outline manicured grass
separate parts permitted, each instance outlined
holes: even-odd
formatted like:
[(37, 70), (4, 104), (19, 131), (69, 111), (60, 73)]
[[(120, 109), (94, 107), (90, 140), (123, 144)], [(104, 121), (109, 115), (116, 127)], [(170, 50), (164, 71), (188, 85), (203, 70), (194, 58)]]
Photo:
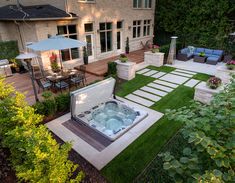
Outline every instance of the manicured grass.
[(206, 74), (201, 73), (197, 73), (197, 74), (193, 76), (193, 79), (195, 79), (203, 81), (207, 81), (211, 76)]
[[(167, 141), (180, 129), (182, 125), (181, 123), (168, 120), (166, 117), (163, 117), (148, 130), (129, 146), (105, 167), (101, 171), (104, 176), (111, 182), (116, 183), (132, 182), (138, 174), (140, 174), (143, 170), (155, 157)], [(159, 111), (163, 112), (167, 109), (176, 109), (183, 106), (188, 105), (193, 98), (194, 90), (190, 88), (182, 86), (180, 86), (153, 106), (151, 108)], [(125, 85), (130, 91), (131, 85), (130, 85), (128, 81)], [(126, 92), (120, 90), (119, 92), (122, 94)], [(137, 81), (142, 83), (142, 81)], [(132, 85), (135, 85), (135, 81), (134, 83)]]
[(154, 66), (149, 66), (146, 68), (150, 69), (164, 72), (168, 73), (174, 71), (175, 69), (175, 68), (167, 66), (156, 67)]
[(130, 93), (131, 93), (136, 90), (155, 80), (157, 79), (153, 78), (137, 74), (135, 78), (127, 82), (123, 83), (117, 83), (116, 90), (116, 95), (117, 95), (121, 97), (123, 97)]

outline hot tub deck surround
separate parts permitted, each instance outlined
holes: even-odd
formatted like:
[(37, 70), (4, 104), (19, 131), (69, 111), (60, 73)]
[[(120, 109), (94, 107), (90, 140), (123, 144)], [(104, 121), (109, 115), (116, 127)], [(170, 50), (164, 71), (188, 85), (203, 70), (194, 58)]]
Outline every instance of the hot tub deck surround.
[(106, 165), (115, 157), (120, 153), (129, 145), (149, 128), (161, 118), (164, 114), (153, 110), (143, 106), (127, 100), (123, 98), (117, 97), (119, 101), (120, 100), (130, 105), (140, 109), (147, 112), (149, 115), (120, 137), (105, 148), (101, 151), (97, 150), (91, 145), (80, 137), (64, 126), (63, 123), (71, 119), (71, 114), (69, 113), (46, 124), (48, 128), (65, 142), (72, 142), (72, 148), (78, 153), (82, 156), (99, 170), (100, 170)]

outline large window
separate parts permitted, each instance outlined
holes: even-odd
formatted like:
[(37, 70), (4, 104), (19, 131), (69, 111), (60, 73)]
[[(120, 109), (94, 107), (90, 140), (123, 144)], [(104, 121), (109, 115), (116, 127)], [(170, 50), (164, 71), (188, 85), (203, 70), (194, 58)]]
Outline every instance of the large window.
[(152, 6), (152, 0), (144, 0), (144, 8), (151, 8)]
[(123, 22), (122, 21), (118, 21), (117, 24), (117, 49), (120, 50), (122, 45), (121, 43), (122, 35), (122, 30), (123, 24), (122, 26)]
[(142, 8), (142, 0), (133, 0), (133, 8)]
[(112, 23), (100, 23), (99, 27), (100, 31), (100, 36), (101, 52), (104, 53), (102, 52), (107, 52), (112, 50)]
[(136, 20), (138, 21), (133, 21), (133, 38), (137, 38), (141, 36), (141, 20)]
[[(62, 26), (57, 26), (58, 34), (58, 35), (62, 35), (69, 38), (73, 39), (77, 39), (78, 37), (76, 26), (77, 25), (64, 25)], [(73, 49), (69, 49), (61, 50), (62, 61), (67, 61), (79, 58), (79, 49), (77, 48), (71, 48)]]
[(150, 34), (150, 32), (151, 20), (144, 20), (143, 32), (143, 36), (149, 36)]

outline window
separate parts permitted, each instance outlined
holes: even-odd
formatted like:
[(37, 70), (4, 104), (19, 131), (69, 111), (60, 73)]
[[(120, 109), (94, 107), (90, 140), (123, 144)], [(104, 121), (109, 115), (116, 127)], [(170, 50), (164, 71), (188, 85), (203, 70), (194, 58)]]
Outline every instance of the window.
[[(77, 39), (78, 37), (76, 36), (78, 36), (77, 32), (76, 25), (65, 25), (61, 26), (57, 26), (58, 35), (62, 35), (68, 38), (73, 39)], [(77, 48), (71, 48), (73, 49), (69, 49), (61, 50), (62, 61), (67, 61), (79, 58), (79, 49)]]
[(151, 25), (151, 20), (144, 20), (143, 32), (143, 36), (149, 36), (150, 34), (150, 25), (151, 27), (150, 23)]
[(94, 1), (96, 0), (79, 0), (79, 2), (92, 3), (96, 2)]
[(133, 8), (142, 8), (142, 0), (133, 0)]
[(152, 0), (144, 0), (144, 8), (152, 8)]
[(136, 20), (138, 21), (133, 21), (133, 38), (135, 38), (140, 37), (141, 33), (141, 20)]
[(104, 53), (102, 52), (107, 52), (112, 50), (112, 23), (100, 23), (99, 28), (100, 26), (100, 36), (101, 52)]
[(85, 33), (86, 32), (93, 32), (93, 23), (86, 23), (88, 24), (84, 24)]
[(122, 24), (124, 23), (122, 21), (118, 21), (117, 24), (117, 49), (120, 50), (121, 48), (121, 38), (122, 40), (121, 36), (122, 32), (121, 34), (121, 30), (123, 26)]

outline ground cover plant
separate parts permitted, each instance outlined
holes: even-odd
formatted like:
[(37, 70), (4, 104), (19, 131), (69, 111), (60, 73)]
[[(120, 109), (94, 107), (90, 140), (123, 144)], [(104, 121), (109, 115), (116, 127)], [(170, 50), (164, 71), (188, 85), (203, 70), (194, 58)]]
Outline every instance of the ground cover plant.
[[(111, 182), (115, 182), (119, 183), (126, 182), (132, 182), (147, 166), (157, 155), (161, 151), (164, 146), (182, 127), (183, 123), (178, 123), (173, 120), (168, 119), (167, 117), (163, 117), (129, 146), (113, 160), (100, 171)], [(189, 106), (193, 97), (194, 93), (194, 89), (181, 85), (174, 90), (152, 106), (150, 108), (164, 113), (166, 109), (177, 109), (184, 106)], [(117, 88), (117, 95), (123, 97), (141, 87), (157, 79), (137, 74), (136, 79), (120, 84)], [(163, 67), (157, 68), (152, 66), (148, 68), (159, 70), (158, 71), (170, 72), (174, 70), (174, 68), (168, 67)], [(161, 172), (164, 171), (161, 163), (164, 161), (160, 161), (157, 167), (161, 167)]]
[(42, 116), (35, 113), (35, 110), (24, 101), (24, 95), (14, 90), (12, 86), (4, 82), (4, 79), (0, 78), (0, 136), (2, 140), (1, 142), (4, 148), (9, 148), (10, 154), (10, 161), (13, 168), (16, 172), (16, 175), (19, 181), (28, 182), (80, 182), (83, 177), (83, 173), (80, 172), (72, 178), (74, 170), (77, 170), (78, 165), (73, 164), (68, 158), (68, 153), (71, 149), (71, 145), (67, 143), (61, 146), (52, 138), (52, 136), (44, 125), (39, 125), (42, 120)]

